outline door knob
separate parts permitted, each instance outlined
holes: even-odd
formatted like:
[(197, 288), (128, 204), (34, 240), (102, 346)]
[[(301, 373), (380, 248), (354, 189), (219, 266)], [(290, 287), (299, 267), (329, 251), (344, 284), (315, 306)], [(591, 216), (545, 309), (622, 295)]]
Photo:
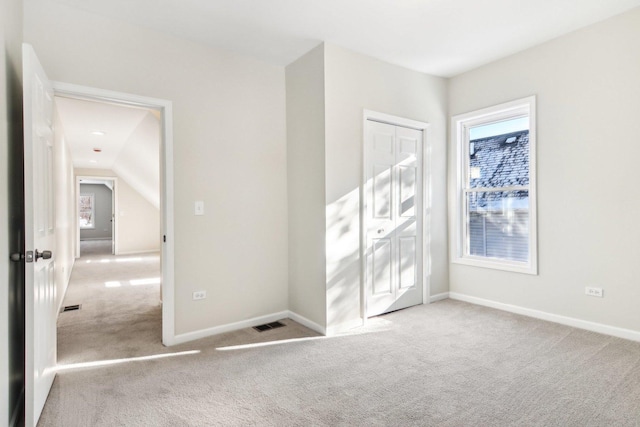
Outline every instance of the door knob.
[(35, 253), (35, 262), (36, 262), (41, 258), (47, 260), (45, 259), (50, 259), (52, 256), (52, 252), (48, 250), (43, 250), (45, 251), (39, 252), (36, 248)]

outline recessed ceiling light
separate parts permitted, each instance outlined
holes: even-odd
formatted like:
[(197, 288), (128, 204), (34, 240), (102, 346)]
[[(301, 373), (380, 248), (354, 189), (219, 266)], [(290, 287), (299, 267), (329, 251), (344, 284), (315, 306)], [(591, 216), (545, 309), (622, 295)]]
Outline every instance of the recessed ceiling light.
[(89, 160), (90, 163), (97, 163), (97, 160)]
[(93, 135), (100, 136), (104, 136), (106, 133), (103, 131), (97, 130), (95, 130), (90, 133)]

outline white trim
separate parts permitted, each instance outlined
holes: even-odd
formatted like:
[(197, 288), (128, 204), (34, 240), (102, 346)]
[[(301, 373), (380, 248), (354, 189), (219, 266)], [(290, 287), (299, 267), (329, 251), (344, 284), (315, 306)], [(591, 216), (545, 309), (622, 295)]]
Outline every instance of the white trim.
[(326, 328), (292, 311), (288, 311), (288, 318), (302, 325), (323, 335), (326, 335)]
[(161, 200), (161, 236), (166, 236), (166, 242), (162, 243), (161, 271), (162, 279), (162, 341), (164, 345), (170, 345), (175, 342), (175, 278), (174, 255), (175, 250), (174, 239), (174, 190), (173, 183), (174, 179), (173, 170), (173, 123), (172, 102), (167, 100), (71, 84), (60, 82), (52, 82), (55, 95), (81, 99), (85, 99), (155, 109), (161, 113), (161, 159), (160, 163), (161, 179), (160, 188)]
[(186, 333), (177, 335), (175, 335), (170, 343), (165, 343), (165, 345), (176, 345), (228, 332), (230, 332), (263, 324), (277, 321), (289, 317), (289, 311), (284, 311), (278, 312), (241, 321)]
[(431, 125), (428, 123), (414, 120), (375, 111), (364, 109), (363, 112), (365, 122), (369, 120), (387, 124), (409, 128), (422, 131), (428, 128)]
[[(367, 122), (372, 121), (422, 131), (422, 187), (423, 191), (422, 198), (422, 261), (419, 269), (423, 285), (422, 296), (423, 304), (429, 303), (431, 268), (430, 239), (431, 224), (430, 220), (431, 204), (431, 153), (432, 149), (431, 140), (431, 129), (429, 123), (409, 119), (375, 111), (364, 109), (362, 126), (362, 165), (360, 191), (360, 222), (361, 226), (360, 233), (360, 297), (361, 303), (360, 312), (362, 320), (360, 326), (366, 325), (367, 313), (366, 266), (367, 225), (366, 220), (366, 187), (367, 177), (366, 167), (368, 159), (367, 146)], [(344, 325), (338, 325), (328, 329), (327, 334), (336, 333)]]
[(448, 292), (444, 292), (442, 293), (430, 296), (429, 302), (431, 303), (447, 299), (451, 298), (450, 297), (450, 293)]
[(423, 139), (422, 180), (423, 193), (422, 208), (422, 229), (423, 233), (422, 240), (422, 264), (423, 294), (423, 305), (432, 302), (430, 298), (431, 290), (431, 274), (432, 270), (431, 259), (431, 247), (430, 243), (431, 239), (432, 185), (431, 173), (432, 167), (432, 146), (431, 142), (432, 138), (432, 128), (426, 122), (423, 130)]
[(161, 248), (154, 248), (150, 249), (137, 250), (131, 251), (121, 252), (117, 255), (126, 255), (145, 254), (149, 254), (161, 252)]
[[(451, 145), (455, 151), (455, 186), (453, 200), (454, 209), (450, 215), (451, 220), (450, 245), (451, 263), (537, 275), (538, 271), (537, 236), (537, 223), (536, 148), (537, 144), (536, 131), (536, 96), (531, 96), (524, 98), (466, 113), (451, 117)], [(465, 255), (466, 239), (465, 214), (465, 191), (500, 191), (512, 189), (521, 189), (521, 186), (487, 189), (465, 189), (468, 164), (466, 154), (467, 150), (466, 145), (468, 127), (495, 120), (503, 120), (528, 114), (530, 124), (529, 129), (529, 183), (528, 187), (529, 195), (529, 258), (527, 262), (512, 261)]]
[(488, 307), (521, 315), (586, 330), (616, 337), (640, 342), (640, 331), (631, 330), (565, 316), (527, 308), (480, 298), (459, 293), (453, 292), (449, 292), (449, 299), (457, 300)]

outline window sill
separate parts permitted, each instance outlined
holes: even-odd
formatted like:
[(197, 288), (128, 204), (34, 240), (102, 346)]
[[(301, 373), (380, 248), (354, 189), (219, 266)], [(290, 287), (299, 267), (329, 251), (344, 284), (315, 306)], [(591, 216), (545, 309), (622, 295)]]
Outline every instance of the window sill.
[(495, 259), (468, 257), (454, 257), (451, 262), (455, 264), (465, 265), (490, 269), (534, 275), (538, 275), (537, 265), (532, 265), (528, 263), (512, 262)]

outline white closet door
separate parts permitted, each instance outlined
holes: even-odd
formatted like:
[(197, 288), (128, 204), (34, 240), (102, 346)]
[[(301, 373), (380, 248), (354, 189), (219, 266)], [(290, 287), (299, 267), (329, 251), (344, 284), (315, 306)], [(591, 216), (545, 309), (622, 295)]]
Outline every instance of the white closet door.
[(366, 258), (365, 279), (367, 296), (366, 300), (367, 306), (366, 313), (368, 317), (423, 303), (422, 270), (422, 196), (423, 192), (422, 171), (422, 131), (367, 120), (365, 155), (365, 190)]

